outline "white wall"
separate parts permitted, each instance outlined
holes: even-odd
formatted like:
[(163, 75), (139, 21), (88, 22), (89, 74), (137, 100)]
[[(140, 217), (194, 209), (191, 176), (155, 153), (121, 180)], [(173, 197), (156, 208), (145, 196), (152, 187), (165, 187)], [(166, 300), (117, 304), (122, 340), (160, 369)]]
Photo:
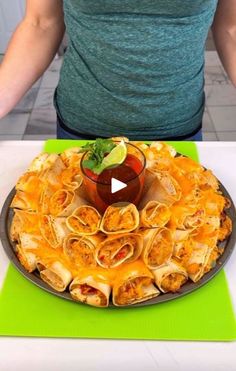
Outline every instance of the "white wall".
[(4, 53), (5, 50), (12, 33), (24, 14), (25, 0), (0, 0), (0, 54)]

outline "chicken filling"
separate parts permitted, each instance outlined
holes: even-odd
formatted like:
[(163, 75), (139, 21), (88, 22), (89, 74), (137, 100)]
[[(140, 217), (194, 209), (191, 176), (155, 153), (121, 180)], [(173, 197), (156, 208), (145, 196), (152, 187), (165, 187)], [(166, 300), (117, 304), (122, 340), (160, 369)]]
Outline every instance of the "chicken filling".
[(71, 261), (77, 265), (90, 266), (94, 266), (95, 262), (93, 250), (86, 242), (81, 239), (80, 240), (74, 239), (75, 240), (70, 240), (66, 250), (67, 254)]
[(118, 293), (116, 297), (116, 303), (120, 305), (123, 305), (131, 303), (134, 301), (142, 299), (145, 300), (147, 295), (145, 292), (145, 288), (146, 288), (152, 284), (152, 279), (148, 277), (138, 277), (129, 280), (126, 282), (119, 288)]
[(105, 218), (104, 223), (104, 229), (107, 231), (117, 231), (128, 230), (133, 228), (135, 224), (135, 219), (133, 214), (131, 210), (127, 209), (128, 210), (121, 210), (117, 208), (111, 208), (108, 212)]
[(76, 214), (77, 215), (71, 216), (68, 220), (68, 221), (72, 229), (76, 232), (81, 233), (81, 232), (88, 233), (92, 233), (96, 231), (99, 225), (100, 219), (100, 218), (96, 211), (92, 209), (84, 207), (81, 207)]
[(81, 295), (86, 296), (84, 297), (94, 296), (100, 300), (100, 305), (102, 306), (106, 306), (107, 302), (107, 299), (104, 293), (103, 293), (99, 290), (87, 284), (80, 284), (79, 287)]
[(164, 278), (164, 279), (161, 283), (161, 285), (162, 289), (166, 292), (173, 292), (173, 293), (178, 291), (182, 285), (186, 282), (186, 278), (183, 274), (179, 273), (172, 273), (170, 274)]

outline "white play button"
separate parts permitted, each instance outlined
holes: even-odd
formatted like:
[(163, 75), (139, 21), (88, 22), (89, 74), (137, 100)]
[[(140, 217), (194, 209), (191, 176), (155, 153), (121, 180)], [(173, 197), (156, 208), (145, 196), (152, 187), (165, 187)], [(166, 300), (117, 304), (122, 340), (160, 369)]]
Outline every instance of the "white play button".
[(127, 187), (127, 184), (122, 182), (115, 178), (112, 178), (111, 181), (111, 192), (112, 194), (117, 192), (126, 187)]

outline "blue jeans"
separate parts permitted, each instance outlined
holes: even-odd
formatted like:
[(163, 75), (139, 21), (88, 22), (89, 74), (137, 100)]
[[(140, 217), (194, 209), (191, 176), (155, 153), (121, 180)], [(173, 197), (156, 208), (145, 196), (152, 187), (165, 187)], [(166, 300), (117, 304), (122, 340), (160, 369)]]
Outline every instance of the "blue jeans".
[[(87, 140), (89, 139), (88, 136), (83, 136), (83, 134), (79, 135), (76, 135), (71, 133), (67, 131), (59, 125), (58, 121), (57, 124), (57, 138), (60, 139), (78, 139), (76, 140), (83, 139), (81, 140), (87, 139)], [(188, 138), (184, 139), (184, 141), (202, 141), (202, 129), (200, 129), (196, 134)]]
[(183, 140), (186, 141), (202, 141), (203, 139), (202, 133), (202, 129), (200, 129), (196, 134), (192, 136), (185, 139)]

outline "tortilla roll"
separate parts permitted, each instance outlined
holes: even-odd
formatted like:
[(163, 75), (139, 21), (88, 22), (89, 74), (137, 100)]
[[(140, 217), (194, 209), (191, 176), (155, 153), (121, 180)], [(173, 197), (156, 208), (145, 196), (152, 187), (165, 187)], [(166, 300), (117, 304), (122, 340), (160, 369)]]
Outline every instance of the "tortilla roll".
[(68, 216), (78, 207), (84, 204), (84, 200), (81, 199), (74, 191), (70, 191), (65, 189), (60, 189), (54, 193), (50, 199), (49, 204), (49, 209), (50, 213), (54, 216), (64, 216), (64, 217)]
[(56, 248), (63, 245), (62, 244), (64, 239), (70, 232), (66, 225), (66, 218), (62, 217), (58, 217), (56, 218), (50, 215), (42, 215), (40, 219), (40, 224), (39, 228), (42, 235), (51, 247)]
[(157, 227), (161, 227), (165, 226), (168, 222), (171, 216), (171, 213), (169, 208), (167, 205), (159, 203), (158, 201), (149, 201), (145, 207), (141, 210), (140, 215), (140, 226), (143, 227), (150, 228)]
[(18, 180), (15, 187), (16, 189), (17, 190), (28, 193), (33, 193), (37, 191), (41, 185), (42, 183), (39, 178), (37, 172), (27, 172), (23, 174)]
[(55, 191), (50, 185), (46, 184), (44, 184), (44, 186), (42, 190), (39, 202), (39, 206), (38, 208), (40, 213), (43, 214), (49, 214), (50, 210), (49, 211), (50, 200), (52, 196), (55, 192)]
[(187, 263), (186, 268), (189, 276), (192, 281), (195, 282), (199, 281), (201, 279), (205, 272), (205, 268), (209, 259), (212, 249), (208, 245), (203, 243), (195, 242), (194, 248), (192, 253)]
[(80, 187), (83, 181), (82, 175), (80, 173), (80, 168), (70, 167), (71, 168), (66, 168), (66, 169), (62, 171), (61, 176), (60, 174), (61, 181), (64, 187), (69, 190), (74, 191)]
[(69, 288), (71, 296), (74, 300), (82, 302), (93, 306), (100, 307), (107, 307), (109, 304), (109, 298), (111, 291), (111, 285), (107, 283), (105, 278), (103, 282), (101, 275), (99, 280), (93, 274), (82, 277), (76, 277), (71, 283)]
[(16, 248), (16, 253), (19, 260), (21, 264), (29, 273), (33, 272), (36, 268), (37, 262), (37, 256), (33, 252), (23, 249), (21, 245), (17, 243)]
[(187, 240), (190, 235), (192, 231), (192, 230), (189, 229), (187, 230), (174, 229), (173, 231), (171, 228), (172, 234), (172, 235), (174, 243), (176, 243)]
[(182, 193), (181, 188), (177, 182), (168, 172), (164, 171), (155, 172), (156, 176), (149, 189), (146, 194), (144, 194), (139, 206), (141, 208), (145, 207), (146, 204), (150, 201), (157, 201), (165, 204), (169, 206), (180, 199)]
[(205, 221), (205, 212), (203, 208), (197, 207), (190, 207), (182, 205), (175, 205), (171, 207), (171, 213), (170, 224), (176, 228), (180, 230), (184, 230), (188, 229), (193, 230), (203, 225)]
[(97, 248), (95, 254), (95, 258), (97, 262), (101, 267), (106, 268), (114, 268), (124, 263), (132, 262), (138, 259), (141, 254), (143, 247), (143, 238), (141, 234), (135, 233), (125, 233), (118, 235), (114, 236), (110, 236), (100, 243)]
[(138, 227), (139, 223), (139, 213), (135, 205), (131, 203), (124, 203), (115, 203), (107, 207), (102, 219), (100, 227), (101, 231), (107, 234), (113, 234), (130, 232), (134, 230)]
[(36, 268), (37, 260), (37, 249), (40, 245), (42, 241), (42, 237), (37, 235), (33, 235), (26, 233), (20, 233), (19, 239), (20, 243), (16, 245), (16, 253), (18, 258), (20, 262), (29, 273), (33, 272)]
[(212, 172), (211, 170), (207, 169), (206, 171), (205, 169), (202, 175), (200, 180), (200, 184), (201, 188), (204, 187), (204, 188), (208, 188), (209, 187), (215, 191), (217, 191), (219, 187), (219, 182), (218, 180)]
[(63, 248), (64, 253), (69, 259), (72, 263), (78, 266), (82, 266), (95, 267), (97, 264), (95, 257), (95, 250), (99, 243), (103, 241), (105, 237), (101, 234), (90, 236), (79, 236), (76, 234), (69, 234), (64, 241)]
[(174, 248), (173, 257), (177, 259), (180, 264), (184, 267), (186, 267), (191, 256), (193, 251), (194, 245), (193, 241), (190, 237), (189, 239), (175, 243), (174, 246)]
[(72, 275), (70, 271), (60, 262), (56, 261), (52, 263), (46, 263), (45, 264), (43, 260), (41, 260), (37, 262), (37, 269), (39, 270), (41, 279), (57, 291), (62, 292), (66, 290), (66, 288), (71, 281), (72, 279)]
[(177, 153), (174, 147), (164, 142), (160, 141), (153, 141), (150, 146), (150, 149), (155, 149), (156, 152), (155, 152), (157, 156), (164, 155), (164, 156), (173, 158), (175, 157)]
[(37, 233), (38, 231), (38, 227), (39, 219), (38, 214), (34, 212), (15, 209), (14, 210), (14, 214), (10, 228), (10, 237), (11, 241), (19, 241), (19, 237), (20, 233), (25, 233), (23, 232), (32, 233)]
[(27, 193), (23, 191), (18, 190), (15, 195), (11, 203), (10, 207), (22, 210), (33, 211), (35, 212), (38, 211), (38, 199), (39, 195), (36, 191), (36, 194), (34, 195), (30, 193)]
[(169, 157), (160, 156), (156, 157), (154, 155), (152, 151), (148, 152), (147, 163), (147, 169), (151, 172), (155, 173), (161, 171), (171, 171), (173, 164), (172, 159)]
[[(144, 181), (143, 192), (142, 194), (145, 195), (151, 186), (156, 177), (155, 173), (148, 168), (146, 168), (145, 171), (145, 177)], [(140, 205), (139, 208), (140, 210)]]
[(79, 170), (80, 166), (80, 162), (84, 152), (80, 152), (81, 148), (79, 147), (75, 147), (67, 149), (60, 154), (60, 158), (61, 158), (64, 164), (67, 168), (69, 167), (78, 168)]
[(54, 162), (49, 165), (39, 173), (39, 176), (42, 181), (46, 182), (52, 186), (58, 188), (60, 188), (62, 183), (61, 182), (61, 173), (65, 170), (65, 166), (60, 157), (57, 155)]
[(170, 292), (177, 292), (180, 288), (188, 279), (188, 275), (185, 269), (180, 265), (172, 260), (173, 261), (170, 261), (166, 264), (154, 270), (153, 273), (155, 277), (155, 282), (158, 287), (163, 293)]
[[(44, 152), (40, 154), (35, 158), (34, 158), (30, 165), (28, 169), (28, 171), (39, 172), (49, 169), (53, 168), (55, 165), (60, 167), (60, 168), (64, 167), (63, 168), (65, 167), (61, 165), (61, 160), (59, 155), (57, 154), (51, 154)], [(59, 162), (58, 160), (59, 158)]]
[(94, 207), (86, 205), (82, 205), (75, 209), (73, 213), (67, 218), (66, 222), (68, 227), (70, 231), (79, 235), (92, 235), (96, 234), (99, 230), (100, 225), (101, 221), (101, 216), (98, 211)]
[(148, 229), (143, 232), (144, 238), (144, 247), (142, 253), (142, 259), (149, 269), (155, 269), (161, 265), (165, 264), (171, 258), (173, 251), (173, 240), (172, 235), (169, 229), (165, 228), (161, 228), (159, 229)]
[(143, 262), (139, 260), (133, 263), (125, 265), (119, 272), (113, 286), (113, 304), (117, 306), (123, 306), (130, 305), (142, 302), (158, 296), (160, 292), (154, 285), (154, 278), (153, 274), (149, 271)]
[(178, 156), (173, 159), (173, 161), (174, 165), (179, 169), (181, 173), (186, 173), (191, 174), (189, 173), (198, 174), (203, 173), (204, 169), (200, 164), (189, 157), (182, 156)]

